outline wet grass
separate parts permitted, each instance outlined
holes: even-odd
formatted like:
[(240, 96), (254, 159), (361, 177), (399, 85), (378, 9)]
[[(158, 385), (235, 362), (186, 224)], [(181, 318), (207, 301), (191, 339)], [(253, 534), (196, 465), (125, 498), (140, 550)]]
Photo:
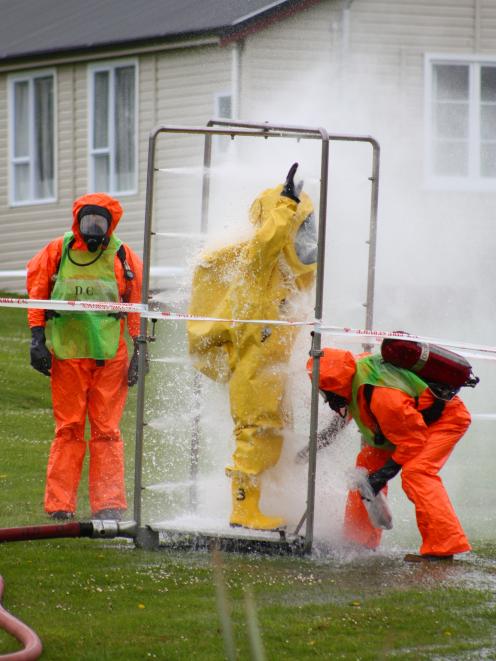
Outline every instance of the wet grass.
[[(267, 659), (327, 659), (468, 659), (491, 658), (483, 652), (495, 649), (496, 615), (492, 585), (496, 570), (494, 564), (478, 567), (476, 558), (450, 567), (409, 567), (396, 558), (357, 559), (347, 562), (330, 557), (323, 563), (305, 559), (230, 556), (222, 558), (222, 572), (232, 612), (233, 629), (238, 659), (250, 659), (243, 591), (250, 586), (256, 603)], [(209, 553), (183, 554), (139, 551), (122, 542), (107, 543), (88, 540), (64, 540), (5, 545), (0, 547), (0, 568), (6, 582), (5, 605), (32, 626), (44, 641), (46, 659), (223, 659), (223, 644), (217, 612), (212, 562)], [(0, 653), (14, 648), (6, 635), (0, 636)]]
[[(409, 565), (402, 562), (403, 551), (356, 556), (325, 550), (310, 558), (299, 558), (223, 555), (220, 570), (230, 609), (237, 659), (251, 659), (244, 595), (247, 588), (253, 593), (266, 659), (425, 660), (496, 659), (496, 544), (474, 540), (475, 552), (451, 565)], [(4, 605), (35, 629), (44, 643), (44, 660), (196, 659), (217, 661), (226, 657), (217, 607), (214, 565), (210, 553), (146, 552), (125, 541), (55, 540), (0, 545), (0, 571), (5, 581)], [(25, 311), (0, 309), (0, 527), (47, 522), (42, 508), (45, 466), (53, 430), (48, 381), (29, 367), (29, 334), (25, 325)], [(134, 404), (132, 398), (123, 425), (128, 440), (133, 438)], [(0, 654), (18, 648), (6, 633), (0, 633)], [(85, 481), (81, 482), (81, 517), (88, 516)], [(128, 477), (132, 477), (132, 443), (129, 443)]]

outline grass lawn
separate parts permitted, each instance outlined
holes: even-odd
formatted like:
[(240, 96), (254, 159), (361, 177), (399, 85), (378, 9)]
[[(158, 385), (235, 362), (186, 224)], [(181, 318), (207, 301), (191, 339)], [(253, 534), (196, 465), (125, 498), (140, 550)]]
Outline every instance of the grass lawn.
[[(496, 545), (474, 541), (474, 554), (449, 566), (423, 566), (403, 564), (401, 554), (345, 558), (336, 553), (316, 558), (284, 558), (225, 555), (215, 561), (209, 553), (150, 552), (136, 549), (128, 540), (65, 540), (21, 542), (0, 545), (0, 573), (5, 579), (4, 606), (36, 630), (44, 645), (43, 660), (180, 659), (220, 660), (226, 658), (216, 592), (223, 587), (231, 615), (235, 651), (231, 659), (264, 658), (250, 651), (250, 620), (246, 615), (253, 596), (266, 659), (431, 660), (496, 659)], [(0, 308), (0, 447), (0, 527), (48, 522), (43, 512), (44, 473), (53, 430), (48, 380), (29, 367), (29, 335), (23, 310)], [(132, 393), (123, 426), (128, 442), (133, 439), (134, 397)], [(0, 654), (18, 649), (18, 643), (0, 631)], [(80, 518), (89, 517), (85, 477), (82, 478)], [(128, 479), (132, 480), (132, 441), (129, 445)]]

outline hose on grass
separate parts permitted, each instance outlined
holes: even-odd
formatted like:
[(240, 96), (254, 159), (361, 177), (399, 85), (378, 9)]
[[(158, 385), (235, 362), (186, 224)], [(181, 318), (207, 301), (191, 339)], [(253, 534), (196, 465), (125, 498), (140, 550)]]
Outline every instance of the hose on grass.
[[(98, 521), (74, 522), (62, 524), (39, 525), (0, 529), (0, 543), (5, 542), (23, 541), (41, 539), (80, 537), (107, 538), (112, 538), (117, 536), (134, 537), (136, 526), (135, 522)], [(39, 658), (42, 652), (42, 644), (37, 634), (24, 623), (6, 610), (1, 603), (3, 594), (4, 584), (4, 578), (0, 576), (0, 628), (16, 638), (25, 647), (15, 652), (0, 655), (0, 661), (33, 661)]]
[(42, 652), (42, 644), (40, 639), (36, 633), (27, 625), (13, 615), (3, 607), (2, 601), (4, 586), (4, 581), (2, 576), (0, 576), (0, 627), (19, 641), (25, 647), (18, 651), (0, 655), (0, 660), (5, 661), (30, 661), (38, 659)]
[(23, 541), (41, 539), (66, 538), (75, 537), (91, 537), (93, 534), (93, 526), (91, 522), (73, 522), (64, 524), (55, 524), (15, 527), (13, 528), (0, 528), (0, 542)]

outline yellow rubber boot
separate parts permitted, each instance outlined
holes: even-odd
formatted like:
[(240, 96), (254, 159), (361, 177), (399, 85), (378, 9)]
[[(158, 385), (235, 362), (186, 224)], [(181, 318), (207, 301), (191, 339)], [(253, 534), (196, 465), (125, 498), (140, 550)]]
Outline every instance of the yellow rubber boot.
[(283, 527), (287, 524), (284, 519), (280, 517), (265, 516), (259, 509), (260, 489), (259, 481), (254, 477), (247, 477), (232, 476), (232, 512), (230, 520), (230, 525), (234, 527), (242, 527), (250, 529), (263, 530), (275, 530)]

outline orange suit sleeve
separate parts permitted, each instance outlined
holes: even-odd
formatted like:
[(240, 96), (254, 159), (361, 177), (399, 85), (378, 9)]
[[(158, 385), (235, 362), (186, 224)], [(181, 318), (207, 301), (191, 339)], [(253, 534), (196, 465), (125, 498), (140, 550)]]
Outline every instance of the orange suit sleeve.
[[(63, 238), (59, 237), (48, 244), (33, 257), (27, 265), (27, 278), (26, 285), (29, 299), (35, 299), (46, 300), (50, 298), (53, 282), (52, 278), (57, 272), (61, 257)], [(45, 315), (45, 311), (41, 309), (30, 308), (28, 311), (28, 322), (30, 327), (41, 326), (46, 326)]]

